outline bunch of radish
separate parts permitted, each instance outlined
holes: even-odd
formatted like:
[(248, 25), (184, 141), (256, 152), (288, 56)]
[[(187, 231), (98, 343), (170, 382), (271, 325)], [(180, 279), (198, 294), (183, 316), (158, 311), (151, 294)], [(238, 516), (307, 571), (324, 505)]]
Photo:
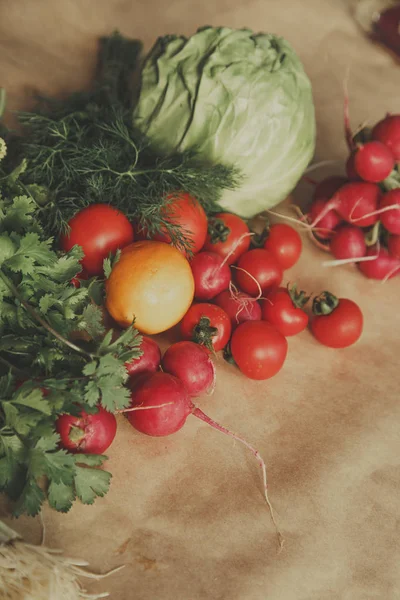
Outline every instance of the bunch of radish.
[(388, 115), (371, 129), (362, 129), (357, 135), (352, 136), (347, 114), (345, 120), (346, 137), (350, 153), (346, 165), (347, 177), (335, 176), (329, 177), (316, 184), (307, 220), (320, 247), (332, 253), (335, 260), (324, 264), (337, 265), (356, 262), (360, 271), (369, 278), (386, 281), (400, 273), (400, 115)]

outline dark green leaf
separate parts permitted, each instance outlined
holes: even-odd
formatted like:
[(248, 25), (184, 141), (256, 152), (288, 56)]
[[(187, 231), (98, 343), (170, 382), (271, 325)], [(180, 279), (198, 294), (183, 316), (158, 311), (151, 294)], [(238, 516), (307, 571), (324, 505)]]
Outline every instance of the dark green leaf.
[(69, 511), (75, 499), (75, 493), (74, 489), (72, 485), (66, 485), (63, 483), (56, 483), (52, 481), (49, 486), (48, 491), (48, 500), (51, 507), (58, 511), (65, 513)]
[(92, 504), (97, 496), (103, 497), (108, 491), (111, 478), (111, 474), (100, 469), (88, 468), (83, 468), (78, 466), (76, 469), (75, 483), (76, 495), (84, 504)]
[(13, 514), (17, 517), (24, 513), (30, 516), (34, 517), (40, 512), (41, 506), (45, 498), (44, 492), (33, 479), (28, 479), (18, 500), (14, 508)]

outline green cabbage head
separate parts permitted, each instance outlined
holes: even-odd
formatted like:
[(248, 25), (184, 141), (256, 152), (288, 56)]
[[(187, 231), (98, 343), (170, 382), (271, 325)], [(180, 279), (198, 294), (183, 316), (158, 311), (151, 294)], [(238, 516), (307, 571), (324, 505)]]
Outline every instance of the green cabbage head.
[(250, 217), (277, 204), (292, 191), (312, 157), (315, 149), (315, 116), (310, 82), (296, 53), (284, 39), (270, 34), (255, 34), (250, 30), (206, 27), (198, 30), (192, 37), (170, 36), (160, 37), (143, 63), (140, 94), (133, 116), (134, 126), (147, 136), (155, 149), (162, 155), (177, 151), (196, 150), (202, 160), (237, 167), (243, 175), (240, 186), (234, 190), (224, 190), (219, 202), (222, 208), (244, 217)]

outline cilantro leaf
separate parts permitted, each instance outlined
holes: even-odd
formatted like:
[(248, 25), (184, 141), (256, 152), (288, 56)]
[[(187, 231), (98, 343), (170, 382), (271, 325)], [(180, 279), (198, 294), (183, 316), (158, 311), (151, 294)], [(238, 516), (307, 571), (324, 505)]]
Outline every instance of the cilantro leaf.
[(103, 497), (108, 491), (111, 478), (111, 473), (98, 469), (77, 466), (76, 469), (75, 483), (76, 495), (84, 504), (92, 504), (97, 496)]
[(51, 507), (60, 512), (65, 513), (69, 511), (76, 497), (75, 491), (72, 485), (66, 485), (61, 482), (57, 483), (52, 481), (48, 488), (48, 501)]
[(90, 304), (85, 307), (82, 315), (82, 319), (79, 324), (79, 329), (87, 332), (92, 339), (98, 338), (104, 335), (105, 329), (103, 322), (103, 313), (100, 307), (94, 304)]
[(45, 494), (34, 479), (28, 479), (23, 488), (22, 492), (17, 501), (14, 508), (13, 514), (17, 517), (23, 514), (34, 517), (40, 512), (41, 506), (45, 498)]
[(34, 272), (36, 264), (47, 265), (54, 263), (54, 255), (50, 248), (52, 241), (51, 239), (41, 241), (37, 233), (30, 232), (21, 237), (19, 248), (12, 257), (9, 258), (5, 263), (12, 271), (17, 272), (19, 271), (23, 274), (31, 274)]

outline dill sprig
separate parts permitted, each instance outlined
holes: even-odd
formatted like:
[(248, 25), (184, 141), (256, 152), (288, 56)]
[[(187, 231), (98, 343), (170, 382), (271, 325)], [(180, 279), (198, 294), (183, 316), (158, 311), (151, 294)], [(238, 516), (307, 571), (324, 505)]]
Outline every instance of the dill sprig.
[(98, 75), (92, 90), (86, 93), (76, 93), (61, 101), (41, 99), (35, 112), (20, 114), (20, 119), (25, 128), (26, 136), (22, 144), (23, 155), (29, 160), (23, 179), (24, 183), (42, 186), (47, 190), (47, 202), (40, 210), (42, 224), (49, 236), (67, 232), (69, 219), (79, 210), (92, 203), (99, 202), (111, 204), (123, 212), (151, 234), (167, 231), (174, 243), (188, 247), (188, 242), (178, 226), (170, 223), (165, 217), (165, 207), (181, 191), (187, 192), (201, 202), (207, 212), (219, 210), (217, 204), (223, 190), (236, 188), (241, 178), (238, 170), (228, 165), (208, 164), (199, 160), (195, 151), (163, 156), (156, 153), (145, 138), (132, 128), (133, 97), (132, 80), (142, 45), (138, 41), (125, 39), (117, 33), (110, 37), (102, 39), (100, 45)]

